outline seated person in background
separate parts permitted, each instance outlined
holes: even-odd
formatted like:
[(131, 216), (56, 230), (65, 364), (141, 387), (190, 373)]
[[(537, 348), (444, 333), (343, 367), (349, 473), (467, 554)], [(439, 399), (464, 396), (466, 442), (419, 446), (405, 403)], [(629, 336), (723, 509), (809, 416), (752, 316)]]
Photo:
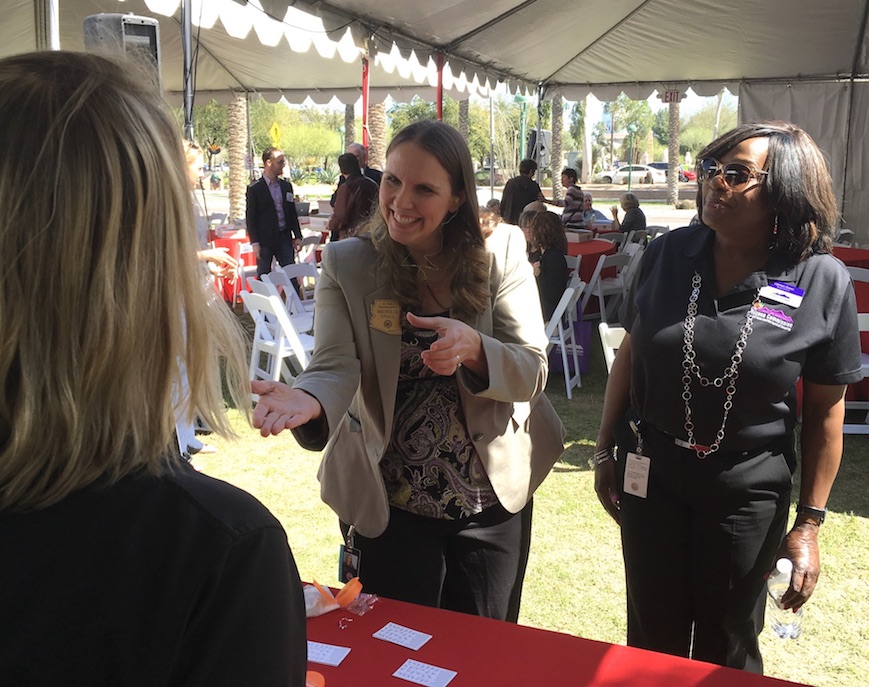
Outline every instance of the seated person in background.
[(643, 231), (646, 227), (646, 218), (643, 212), (639, 208), (640, 203), (638, 198), (632, 193), (625, 193), (620, 198), (620, 204), (625, 213), (624, 219), (620, 222), (618, 215), (618, 207), (614, 205), (610, 208), (613, 216), (613, 229), (618, 230), (626, 234), (632, 231)]
[(577, 184), (578, 175), (575, 169), (567, 167), (562, 171), (561, 180), (562, 185), (565, 189), (565, 198), (552, 201), (553, 204), (564, 208), (561, 217), (564, 226), (571, 228), (585, 228), (582, 212), (583, 196), (582, 190)]
[(593, 208), (593, 198), (591, 192), (584, 192), (583, 194), (582, 217), (583, 227), (588, 230), (594, 231), (594, 226), (596, 219), (596, 214)]
[[(233, 431), (224, 411), (221, 366), (235, 407), (249, 417), (250, 399), (244, 333), (232, 312), (203, 286), (197, 263), (194, 213), (176, 120), (165, 105), (153, 75), (131, 62), (118, 63), (96, 54), (56, 51), (27, 53), (0, 60), (0, 180), (0, 256), (17, 256), (0, 270), (0, 544), (0, 617), (11, 620), (0, 627), (0, 685), (305, 685), (306, 619), (301, 583), (281, 524), (254, 496), (200, 473), (181, 459), (174, 435), (173, 395), (181, 362), (188, 370), (190, 404), (214, 431), (227, 436)], [(34, 177), (32, 169), (54, 168), (60, 161), (69, 174)]]
[(501, 217), (500, 200), (495, 198), (491, 198), (486, 204), (485, 209)]
[(330, 240), (335, 241), (353, 236), (358, 228), (368, 219), (377, 200), (378, 192), (378, 187), (376, 183), (362, 174), (357, 157), (351, 153), (346, 153), (337, 158), (344, 182), (337, 188), (334, 212), (328, 223), (327, 228), (330, 232)]
[(540, 256), (538, 261), (533, 264), (539, 291), (544, 321), (549, 321), (568, 283), (568, 269), (566, 259), (567, 244), (564, 226), (558, 216), (551, 212), (544, 212), (536, 215), (531, 221), (531, 243)]
[(540, 260), (540, 254), (533, 247), (531, 225), (532, 220), (540, 213), (536, 210), (523, 210), (519, 217), (518, 225), (524, 234), (526, 241), (526, 249), (529, 261), (534, 264)]

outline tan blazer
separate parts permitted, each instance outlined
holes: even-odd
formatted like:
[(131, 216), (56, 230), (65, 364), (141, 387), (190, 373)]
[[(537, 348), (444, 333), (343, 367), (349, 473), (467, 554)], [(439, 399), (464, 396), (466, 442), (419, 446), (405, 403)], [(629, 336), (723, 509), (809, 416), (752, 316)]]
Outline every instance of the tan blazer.
[[(326, 449), (319, 471), (322, 498), (345, 523), (354, 524), (362, 536), (378, 537), (387, 527), (389, 512), (386, 492), (378, 464), (391, 438), (400, 359), (400, 339), (397, 298), (376, 266), (376, 252), (368, 239), (352, 238), (326, 246), (316, 292), (315, 347), (312, 361), (293, 385), (317, 397), (324, 410), (324, 417), (293, 430), (301, 446), (313, 450)], [(467, 323), (480, 332), (489, 370), (488, 384), (461, 367), (457, 376), (459, 391), (471, 437), (501, 504), (510, 512), (518, 512), (525, 505), (563, 451), (564, 428), (543, 392), (548, 374), (544, 328), (536, 284), (527, 258), (525, 237), (518, 228), (501, 224), (487, 241), (490, 263), (491, 306)]]

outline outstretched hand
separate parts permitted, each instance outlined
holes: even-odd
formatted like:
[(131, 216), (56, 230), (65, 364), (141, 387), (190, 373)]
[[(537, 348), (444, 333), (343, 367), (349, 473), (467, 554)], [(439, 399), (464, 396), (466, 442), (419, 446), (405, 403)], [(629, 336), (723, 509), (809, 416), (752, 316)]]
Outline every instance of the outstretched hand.
[(280, 382), (256, 380), (251, 382), (252, 391), (260, 396), (253, 414), (253, 426), (259, 429), (262, 436), (276, 435), (286, 429), (293, 429), (321, 416), (323, 411), (322, 407), (316, 398), (301, 390), (292, 388)]

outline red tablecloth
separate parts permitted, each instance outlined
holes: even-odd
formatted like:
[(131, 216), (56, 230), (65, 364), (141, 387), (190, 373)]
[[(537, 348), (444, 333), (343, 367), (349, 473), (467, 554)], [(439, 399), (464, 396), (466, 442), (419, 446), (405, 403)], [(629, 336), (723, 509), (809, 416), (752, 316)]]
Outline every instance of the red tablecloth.
[[(458, 672), (448, 687), (512, 687), (517, 686), (624, 687), (641, 685), (645, 687), (767, 687), (795, 685), (789, 682), (648, 651), (583, 639), (568, 635), (380, 598), (373, 609), (361, 617), (339, 610), (307, 621), (308, 640), (351, 648), (350, 652), (337, 668), (309, 662), (308, 669), (324, 674), (327, 687), (353, 686), (358, 687), (407, 687), (410, 683), (391, 676), (408, 658)], [(371, 637), (389, 621), (432, 635), (432, 639), (415, 651)], [(340, 622), (345, 618), (352, 618), (352, 622)]]
[[(589, 241), (574, 243), (568, 241), (567, 248), (567, 254), (573, 256), (581, 256), (579, 273), (582, 280), (589, 283), (600, 256), (605, 255), (611, 255), (617, 253), (617, 248), (612, 242), (601, 239), (594, 239)], [(615, 276), (615, 270), (613, 269), (611, 274), (607, 274), (603, 276)]]
[[(833, 254), (847, 265), (856, 267), (869, 268), (869, 250), (845, 247), (833, 247)], [(857, 311), (861, 313), (869, 313), (869, 284), (862, 282), (854, 282)], [(849, 385), (846, 400), (862, 401), (869, 400), (869, 379), (865, 379), (855, 384)], [(869, 351), (869, 333), (861, 333), (861, 347), (863, 351)]]
[[(833, 255), (839, 259), (847, 265), (856, 267), (869, 268), (869, 250), (863, 249), (837, 246), (833, 248)], [(865, 309), (860, 312), (867, 312)]]
[[(213, 242), (215, 248), (227, 248), (230, 256), (238, 257), (241, 246), (249, 242), (249, 240), (245, 231), (240, 231), (231, 236), (220, 237), (215, 238)], [(222, 279), (216, 278), (217, 287), (226, 302), (232, 304), (234, 295), (242, 290), (242, 285), (239, 284), (237, 290), (234, 282), (229, 279)], [(245, 252), (240, 253), (241, 263), (245, 266), (256, 266), (256, 259), (253, 252)]]

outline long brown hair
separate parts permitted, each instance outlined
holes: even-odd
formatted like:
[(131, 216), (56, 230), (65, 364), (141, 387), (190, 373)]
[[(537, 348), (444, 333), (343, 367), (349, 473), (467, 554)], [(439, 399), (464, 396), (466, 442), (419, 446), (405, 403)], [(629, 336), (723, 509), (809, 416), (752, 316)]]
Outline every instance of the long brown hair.
[(96, 481), (112, 482), (137, 469), (158, 475), (173, 464), (173, 391), (179, 388), (179, 363), (187, 367), (191, 406), (211, 427), (224, 434), (232, 432), (224, 413), (219, 360), (223, 356), (235, 402), (244, 410), (249, 406), (243, 336), (233, 315), (213, 294), (208, 299), (197, 267), (193, 207), (178, 130), (146, 72), (101, 56), (58, 51), (27, 54), (0, 60), (0, 150), (0, 256), (0, 504), (0, 510), (43, 508)]
[[(452, 256), (448, 268), (453, 297), (454, 309), (460, 314), (469, 316), (483, 312), (491, 301), (488, 283), (488, 258), (481, 229), (472, 160), (467, 144), (458, 132), (448, 125), (432, 120), (421, 120), (406, 127), (395, 135), (387, 150), (387, 156), (400, 145), (411, 141), (435, 157), (448, 174), (453, 195), (464, 195), (465, 199), (452, 218), (446, 218), (442, 228), (445, 250)], [(379, 255), (379, 267), (388, 274), (393, 288), (404, 306), (419, 309), (420, 303), (416, 274), (412, 259), (406, 247), (392, 240), (389, 235), (383, 215), (377, 212), (366, 229)]]

